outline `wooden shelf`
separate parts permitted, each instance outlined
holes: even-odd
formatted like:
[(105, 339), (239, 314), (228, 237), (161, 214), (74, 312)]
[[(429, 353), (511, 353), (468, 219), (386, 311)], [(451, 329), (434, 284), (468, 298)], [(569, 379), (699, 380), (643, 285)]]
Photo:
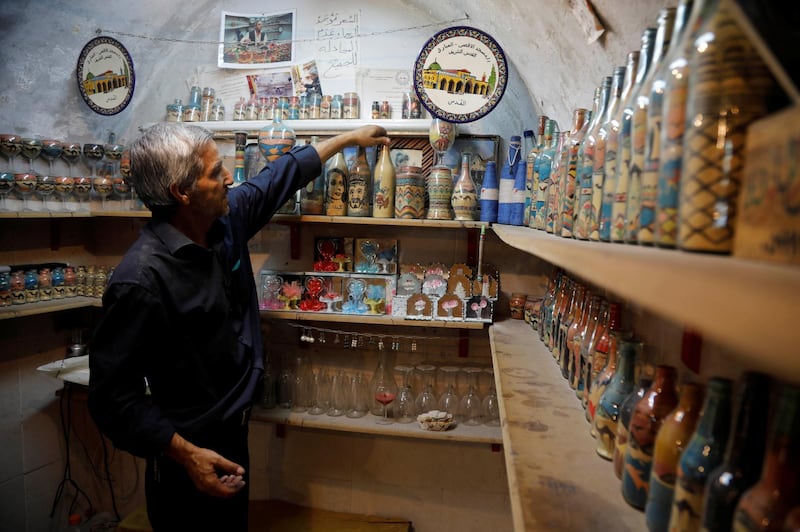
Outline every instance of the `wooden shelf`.
[(91, 307), (100, 307), (102, 304), (100, 298), (93, 298), (80, 296), (62, 299), (16, 305), (0, 308), (0, 320), (17, 318), (80, 308)]
[[(293, 129), (296, 134), (305, 135), (333, 136), (365, 125), (372, 124), (384, 127), (390, 136), (427, 136), (431, 121), (430, 119), (409, 119), (377, 120), (355, 119), (310, 119), (308, 120), (283, 120), (282, 122)], [(218, 140), (234, 139), (234, 131), (246, 131), (249, 138), (256, 138), (260, 129), (271, 124), (271, 119), (261, 121), (236, 121), (194, 122), (190, 123), (207, 129), (213, 132)], [(142, 130), (153, 124), (145, 124), (139, 128)]]
[(305, 413), (297, 413), (284, 409), (266, 409), (256, 406), (252, 410), (251, 421), (267, 422), (309, 428), (385, 436), (413, 438), (431, 440), (494, 444), (501, 444), (502, 440), (500, 427), (457, 425), (449, 430), (441, 432), (423, 430), (416, 422), (408, 423), (394, 423), (387, 425), (376, 424), (376, 417), (370, 414), (360, 418), (349, 418), (345, 416), (312, 415)]
[(461, 229), (480, 228), (481, 226), (490, 227), (490, 223), (476, 221), (417, 219), (393, 218), (359, 217), (343, 216), (305, 215), (295, 215), (277, 214), (271, 219), (271, 223), (279, 223), (283, 222), (336, 224), (393, 226), (404, 227), (421, 227), (438, 228)]
[(620, 483), (614, 474), (612, 464), (596, 455), (596, 446), (579, 399), (563, 378), (551, 354), (539, 340), (529, 325), (523, 321), (510, 319), (496, 324), (489, 329), (495, 377), (502, 423), (503, 442), (514, 526), (514, 531), (551, 530), (595, 530), (640, 531), (646, 529), (643, 513), (629, 506), (622, 497)]
[(381, 325), (462, 329), (483, 329), (487, 323), (475, 321), (457, 321), (404, 319), (398, 316), (346, 314), (326, 312), (274, 311), (262, 310), (260, 315), (265, 318), (303, 322), (303, 321)]
[(507, 244), (559, 266), (590, 283), (607, 289), (622, 298), (676, 323), (688, 326), (746, 360), (749, 366), (791, 380), (800, 380), (800, 359), (797, 355), (797, 347), (800, 343), (800, 328), (796, 325), (800, 312), (800, 268), (728, 257), (622, 244), (580, 241), (557, 237), (534, 229), (494, 224), (492, 230)]

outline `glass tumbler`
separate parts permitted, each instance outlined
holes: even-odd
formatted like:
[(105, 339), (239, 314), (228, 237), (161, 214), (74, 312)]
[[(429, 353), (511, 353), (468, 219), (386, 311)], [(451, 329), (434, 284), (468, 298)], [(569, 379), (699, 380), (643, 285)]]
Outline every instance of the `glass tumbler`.
[(465, 367), (464, 372), (467, 378), (468, 388), (466, 394), (461, 398), (460, 405), (460, 414), (464, 425), (474, 426), (482, 424), (482, 401), (478, 393), (479, 376), (482, 371), (479, 367)]

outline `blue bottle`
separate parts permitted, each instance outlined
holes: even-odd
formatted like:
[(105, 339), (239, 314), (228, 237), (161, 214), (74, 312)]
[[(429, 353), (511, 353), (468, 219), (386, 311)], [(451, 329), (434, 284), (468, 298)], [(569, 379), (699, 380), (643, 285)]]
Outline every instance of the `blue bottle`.
[(508, 156), (501, 169), (499, 185), (498, 212), (498, 216), (497, 223), (504, 224), (510, 224), (510, 219), (512, 198), (515, 179), (516, 166), (520, 159), (521, 145), (521, 137), (517, 135), (511, 137), (508, 148)]
[(528, 195), (526, 186), (527, 176), (527, 168), (525, 163), (521, 161), (516, 164), (514, 184), (512, 192), (509, 225), (519, 226), (523, 225), (525, 210), (525, 200)]
[(487, 161), (485, 171), (482, 182), (479, 199), (480, 213), (480, 221), (494, 223), (498, 221), (498, 209), (499, 187), (497, 178), (496, 165), (495, 161)]

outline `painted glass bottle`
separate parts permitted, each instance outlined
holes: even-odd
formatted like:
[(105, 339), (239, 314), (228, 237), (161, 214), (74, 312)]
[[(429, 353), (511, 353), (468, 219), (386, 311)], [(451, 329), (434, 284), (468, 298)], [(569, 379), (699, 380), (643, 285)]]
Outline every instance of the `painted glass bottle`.
[(512, 135), (509, 140), (506, 159), (501, 168), (499, 183), (498, 216), (497, 223), (504, 224), (510, 224), (511, 214), (511, 208), (516, 169), (521, 157), (521, 137), (518, 135)]
[(597, 406), (601, 396), (613, 376), (616, 369), (617, 350), (621, 340), (630, 339), (630, 333), (621, 331), (621, 305), (617, 302), (610, 302), (607, 308), (607, 317), (601, 323), (597, 332), (597, 339), (591, 357), (591, 369), (587, 371), (586, 380), (584, 384), (585, 392), (582, 397), (582, 404), (587, 414), (586, 419), (591, 423), (594, 419)]
[[(320, 175), (310, 182), (301, 190), (300, 207), (301, 214), (316, 215), (324, 214), (325, 175), (323, 170)], [(315, 135), (310, 138), (310, 144), (313, 145), (319, 141), (319, 137)]]
[(564, 356), (561, 361), (561, 372), (563, 377), (567, 378), (573, 369), (575, 358), (575, 346), (580, 333), (588, 318), (588, 313), (593, 295), (591, 291), (586, 287), (581, 284), (582, 292), (580, 297), (579, 306), (576, 311), (576, 315), (567, 331), (566, 338), (566, 347)]
[(569, 328), (578, 320), (578, 310), (584, 295), (585, 288), (582, 284), (576, 281), (573, 285), (571, 299), (570, 297), (569, 307), (566, 314), (566, 318), (561, 321), (559, 328), (559, 334), (557, 346), (557, 355), (556, 359), (559, 367), (563, 367), (565, 359), (569, 358), (567, 341)]
[(744, 168), (744, 152), (747, 129), (751, 123), (767, 114), (767, 96), (772, 84), (772, 78), (765, 64), (735, 20), (731, 6), (724, 2), (700, 29), (688, 64), (689, 78), (687, 91), (685, 136), (681, 171), (679, 177), (679, 195), (677, 221), (677, 246), (684, 250), (720, 253), (731, 253), (736, 223), (739, 192)]
[(675, 389), (676, 384), (677, 370), (671, 366), (661, 365), (656, 368), (656, 372), (651, 387), (637, 403), (633, 411), (628, 429), (628, 441), (625, 450), (622, 484), (623, 499), (634, 508), (644, 509), (647, 499), (655, 439), (664, 419), (678, 404), (678, 396)]
[(551, 170), (550, 182), (548, 186), (546, 225), (545, 229), (548, 233), (559, 234), (560, 230), (560, 218), (559, 211), (561, 203), (560, 196), (566, 176), (567, 150), (569, 139), (573, 131), (571, 130), (560, 133), (554, 156), (553, 163)]
[(632, 157), (632, 118), (636, 99), (643, 86), (651, 67), (657, 33), (657, 28), (647, 28), (642, 35), (642, 44), (637, 72), (633, 86), (620, 115), (620, 122), (618, 137), (618, 153), (613, 195), (611, 199), (610, 242), (623, 242), (625, 233), (628, 196), (630, 177), (630, 165)]
[(597, 111), (593, 113), (585, 134), (578, 151), (578, 168), (576, 174), (576, 192), (573, 235), (575, 239), (587, 240), (589, 236), (589, 226), (591, 210), (593, 160), (597, 134), (599, 128), (605, 115), (610, 98), (612, 80), (612, 76), (606, 76), (599, 87), (600, 91), (600, 98)]
[[(611, 214), (616, 186), (619, 142), (619, 136), (622, 120), (622, 113), (631, 95), (638, 71), (641, 56), (641, 52), (637, 50), (628, 53), (623, 88), (614, 110), (609, 119), (600, 129), (598, 145), (604, 150), (602, 167), (595, 166), (593, 177), (596, 183), (601, 183), (601, 195), (599, 213), (598, 238), (602, 241), (610, 241)], [(650, 28), (642, 35), (649, 35)]]
[(612, 79), (612, 87), (609, 102), (597, 133), (592, 161), (592, 187), (591, 204), (589, 214), (589, 240), (600, 240), (599, 226), (603, 195), (603, 182), (605, 170), (606, 142), (608, 134), (608, 124), (613, 118), (618, 110), (624, 84), (626, 83), (627, 72), (633, 68), (628, 68), (632, 61), (632, 54), (638, 56), (638, 51), (629, 53), (628, 64), (624, 67), (616, 67)]
[[(690, 75), (690, 67), (689, 62), (696, 32), (691, 31), (678, 54), (671, 61), (664, 91), (662, 130), (660, 137), (660, 159), (658, 173), (655, 209), (654, 242), (661, 247), (675, 247), (677, 238), (679, 189), (683, 165), (683, 150), (687, 119), (687, 111), (688, 87)], [(721, 0), (707, 0), (699, 3), (700, 9), (697, 19), (690, 22), (690, 27), (699, 29), (717, 10)]]
[(329, 216), (343, 216), (347, 215), (347, 200), (348, 180), (349, 174), (345, 157), (342, 151), (338, 151), (328, 163), (325, 170), (326, 180), (326, 197), (325, 214)]
[(734, 424), (722, 464), (711, 472), (705, 485), (704, 502), (701, 523), (701, 530), (711, 532), (726, 532), (731, 530), (734, 510), (743, 492), (757, 482), (762, 468), (766, 445), (767, 423), (771, 380), (766, 374), (750, 371), (743, 375), (737, 395), (738, 399)]
[[(567, 238), (572, 238), (574, 219), (574, 209), (577, 185), (578, 153), (590, 121), (592, 112), (584, 108), (576, 108), (573, 112), (573, 122), (569, 138), (564, 148), (565, 161), (561, 167), (562, 177), (559, 181), (559, 204), (557, 222), (554, 233)], [(595, 89), (593, 111), (596, 112), (599, 104), (599, 89)]]
[(535, 167), (536, 199), (534, 227), (544, 231), (546, 223), (546, 210), (547, 194), (555, 151), (559, 136), (558, 125), (555, 120), (548, 119), (545, 130), (545, 145), (538, 155)]
[(623, 340), (620, 344), (616, 360), (616, 369), (608, 385), (600, 397), (594, 417), (594, 424), (597, 442), (596, 452), (601, 457), (607, 460), (612, 460), (614, 452), (620, 408), (626, 397), (634, 390), (634, 376), (636, 359), (640, 356), (643, 345), (639, 340)]
[(487, 161), (483, 179), (481, 185), (481, 189), (479, 199), (480, 211), (479, 220), (492, 223), (497, 221), (498, 212), (499, 190), (499, 186), (495, 161)]
[(576, 390), (577, 396), (582, 400), (586, 385), (591, 377), (592, 365), (596, 343), (601, 333), (607, 322), (609, 305), (607, 301), (601, 299), (601, 303), (596, 313), (591, 316), (584, 336), (580, 348), (580, 366), (576, 368), (576, 372), (573, 379), (570, 384), (572, 388)]
[(557, 268), (550, 277), (547, 290), (540, 309), (540, 316), (538, 334), (541, 341), (546, 345), (547, 341), (547, 329), (550, 316), (550, 310), (554, 302), (555, 298), (560, 282), (563, 271)]
[(614, 472), (616, 477), (621, 480), (623, 476), (624, 464), (624, 458), (629, 437), (629, 426), (633, 411), (637, 403), (647, 392), (652, 384), (652, 378), (645, 376), (640, 376), (633, 391), (624, 399), (620, 407), (616, 431), (616, 438), (614, 450), (613, 465)]
[(372, 176), (369, 164), (366, 157), (366, 151), (364, 147), (358, 146), (356, 158), (349, 172), (348, 187), (348, 199), (347, 216), (356, 217), (363, 217), (370, 216), (370, 205)]
[(519, 160), (516, 165), (514, 171), (514, 181), (511, 196), (509, 218), (509, 225), (522, 226), (524, 218), (524, 206), (526, 194), (526, 165), (524, 160)]
[[(637, 236), (639, 225), (639, 215), (642, 179), (645, 165), (645, 148), (648, 141), (647, 134), (647, 115), (650, 103), (650, 94), (652, 90), (653, 81), (669, 48), (674, 28), (677, 9), (673, 7), (666, 7), (659, 12), (656, 38), (650, 67), (639, 91), (634, 99), (631, 120), (631, 159), (629, 165), (629, 180), (625, 215), (624, 242), (637, 244)], [(685, 4), (692, 0), (681, 0), (679, 9), (686, 9)]]
[[(521, 190), (518, 190), (516, 181), (514, 193), (521, 197), (521, 205), (515, 205), (514, 209), (521, 208), (521, 223), (511, 225), (522, 225), (527, 227), (529, 223), (530, 213), (530, 191), (532, 176), (532, 167), (530, 174), (528, 162), (532, 153), (536, 154), (536, 139), (533, 130), (524, 130), (521, 156), (516, 175), (522, 174), (523, 185)], [(512, 218), (517, 217), (516, 213), (513, 213)], [(515, 203), (518, 201), (515, 195)]]
[(784, 383), (780, 388), (774, 413), (772, 419), (762, 471), (758, 482), (744, 493), (736, 507), (733, 526), (733, 531), (781, 531), (788, 514), (800, 498), (800, 409), (800, 386)]
[(471, 175), (470, 153), (463, 153), (462, 158), (461, 167), (457, 178), (453, 186), (453, 191), (451, 199), (451, 203), (454, 213), (454, 218), (457, 220), (476, 221), (478, 217), (478, 203), (477, 190)]
[(258, 136), (258, 142), (259, 148), (267, 162), (271, 162), (291, 150), (295, 143), (296, 137), (294, 130), (283, 122), (282, 114), (274, 108), (272, 122), (260, 130)]
[(704, 486), (710, 472), (722, 462), (730, 431), (732, 404), (731, 406), (732, 380), (715, 376), (709, 380), (705, 398), (697, 427), (679, 460), (676, 476), (675, 488), (669, 525), (670, 530), (686, 532), (699, 530), (703, 504)]
[(380, 149), (380, 154), (373, 175), (373, 185), (372, 189), (373, 197), (373, 217), (380, 218), (390, 218), (394, 217), (394, 210), (395, 202), (394, 198), (396, 182), (396, 170), (392, 161), (389, 147), (384, 145)]
[(678, 406), (667, 415), (656, 437), (653, 456), (653, 462), (645, 511), (646, 524), (650, 532), (667, 531), (672, 505), (677, 467), (682, 454), (696, 428), (705, 393), (705, 387), (699, 383), (686, 383), (681, 386)]
[(538, 185), (538, 178), (536, 166), (538, 156), (544, 148), (545, 144), (545, 129), (548, 118), (546, 115), (540, 115), (539, 119), (537, 135), (537, 143), (533, 149), (527, 154), (526, 163), (526, 186), (529, 190), (528, 192), (529, 196), (526, 200), (528, 207), (527, 220), (526, 225), (531, 228), (535, 228), (535, 216)]

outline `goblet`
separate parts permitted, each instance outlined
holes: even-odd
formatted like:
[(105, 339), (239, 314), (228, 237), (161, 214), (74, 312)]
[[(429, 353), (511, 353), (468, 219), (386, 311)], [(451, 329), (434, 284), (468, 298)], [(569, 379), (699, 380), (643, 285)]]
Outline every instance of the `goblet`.
[(62, 206), (62, 211), (67, 212), (67, 208), (66, 201), (72, 192), (74, 187), (75, 178), (68, 176), (55, 176), (55, 195), (61, 200)]
[(113, 190), (113, 176), (112, 178), (113, 166), (109, 163), (103, 164), (99, 175), (92, 176), (92, 188), (94, 191), (95, 195), (101, 199), (101, 209), (106, 210), (106, 200), (111, 194)]
[(22, 144), (20, 136), (15, 134), (0, 134), (0, 151), (9, 161), (9, 172), (13, 174), (15, 171), (15, 161), (16, 157), (21, 151)]
[(402, 376), (402, 384), (397, 395), (396, 420), (400, 423), (409, 423), (415, 420), (416, 416), (415, 403), (415, 399), (412, 389), (412, 373), (415, 366), (408, 364), (395, 365), (395, 371), (400, 372)]
[(15, 189), (17, 193), (23, 200), (23, 211), (31, 211), (28, 202), (29, 197), (34, 194), (36, 183), (36, 174), (31, 172), (24, 172), (15, 174), (14, 173)]
[(105, 150), (103, 144), (91, 143), (87, 143), (83, 145), (83, 155), (87, 162), (87, 164), (90, 168), (92, 178), (96, 177), (97, 167), (97, 163), (102, 160), (105, 154)]
[(455, 366), (443, 366), (439, 369), (444, 373), (446, 384), (446, 390), (439, 399), (438, 406), (438, 410), (447, 412), (453, 415), (453, 420), (459, 415), (459, 404), (460, 400), (457, 393), (456, 386), (457, 384), (456, 379), (459, 368)]
[(92, 187), (92, 178), (87, 176), (81, 176), (77, 177), (74, 177), (73, 189), (73, 193), (79, 202), (79, 211), (89, 211), (88, 206), (84, 208), (84, 201), (90, 198)]
[(64, 142), (62, 145), (62, 150), (61, 157), (67, 162), (69, 169), (69, 175), (74, 177), (73, 165), (80, 160), (82, 149), (81, 144), (76, 142)]
[(0, 175), (0, 211), (7, 212), (10, 210), (7, 206), (6, 197), (13, 189), (15, 185), (14, 176), (13, 172), (2, 172)]
[(478, 394), (478, 377), (482, 370), (477, 367), (467, 367), (463, 369), (467, 376), (468, 388), (467, 392), (462, 398), (460, 404), (460, 408), (463, 424), (473, 426), (482, 424), (482, 401)]
[(45, 210), (49, 210), (47, 200), (55, 191), (55, 177), (50, 175), (44, 175), (40, 174), (36, 176), (36, 184), (34, 188), (36, 195), (40, 197), (42, 201)]
[(429, 130), (429, 141), (437, 156), (435, 162), (435, 166), (443, 165), (443, 156), (454, 143), (456, 135), (456, 127), (454, 123), (448, 122), (438, 118), (434, 118), (431, 123)]
[(36, 158), (38, 158), (41, 153), (43, 146), (42, 140), (38, 138), (22, 138), (21, 155), (29, 161), (29, 173), (35, 173), (33, 163)]
[(373, 391), (375, 400), (383, 406), (383, 417), (378, 418), (377, 424), (390, 424), (391, 422), (388, 418), (388, 406), (395, 400), (398, 391), (398, 387), (392, 378), (387, 379), (379, 378), (373, 385)]
[(124, 146), (115, 141), (115, 135), (113, 132), (109, 134), (109, 141), (104, 147), (104, 155), (114, 165), (114, 177), (117, 174), (124, 149)]
[(416, 397), (415, 405), (417, 413), (424, 413), (437, 409), (437, 399), (435, 393), (435, 376), (436, 366), (429, 364), (416, 366), (416, 370), (420, 372), (423, 385), (422, 392)]
[(55, 161), (63, 154), (63, 145), (61, 141), (53, 139), (44, 139), (42, 143), (41, 157), (48, 161), (48, 172), (51, 177), (55, 174), (53, 166)]

